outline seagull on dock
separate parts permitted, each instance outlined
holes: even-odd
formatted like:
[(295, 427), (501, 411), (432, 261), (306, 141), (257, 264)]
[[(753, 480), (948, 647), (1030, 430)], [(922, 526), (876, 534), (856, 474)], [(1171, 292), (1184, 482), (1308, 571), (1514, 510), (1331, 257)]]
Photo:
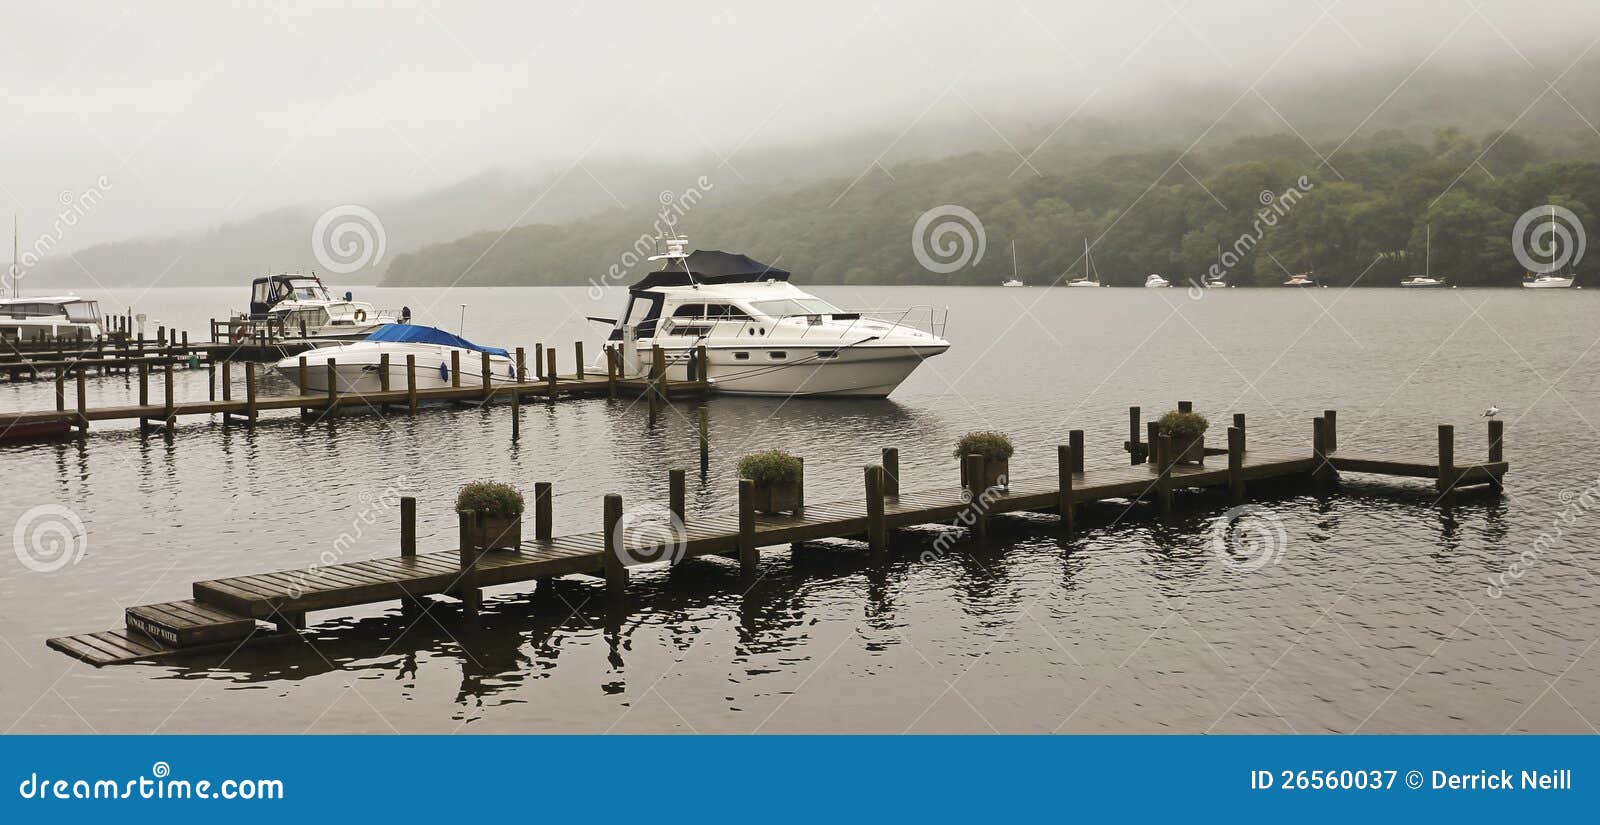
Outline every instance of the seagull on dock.
[(1482, 417), (1487, 418), (1494, 418), (1502, 411), (1496, 406), (1491, 405), (1483, 414)]

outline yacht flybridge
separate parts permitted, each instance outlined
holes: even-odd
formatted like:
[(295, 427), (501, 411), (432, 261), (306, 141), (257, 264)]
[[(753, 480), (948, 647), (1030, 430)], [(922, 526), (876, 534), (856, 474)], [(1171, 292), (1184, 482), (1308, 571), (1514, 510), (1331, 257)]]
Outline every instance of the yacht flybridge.
[(254, 279), (248, 320), (269, 322), (290, 335), (299, 335), (303, 329), (305, 337), (327, 340), (360, 340), (383, 325), (396, 323), (397, 319), (390, 313), (374, 309), (373, 304), (351, 300), (349, 293), (342, 300), (332, 297), (327, 288), (315, 274), (285, 273)]
[[(608, 341), (620, 349), (623, 373), (630, 377), (645, 376), (651, 368), (653, 347), (662, 347), (669, 380), (704, 379), (718, 392), (754, 395), (883, 397), (894, 391), (924, 359), (946, 352), (950, 344), (942, 338), (946, 311), (925, 306), (906, 310), (845, 311), (788, 283), (790, 273), (740, 254), (711, 250), (685, 251), (686, 239), (667, 239), (668, 252), (650, 258), (662, 265), (629, 288), (629, 300), (621, 319), (590, 319), (613, 324)], [(692, 355), (702, 346), (707, 354), (704, 375), (692, 375)]]

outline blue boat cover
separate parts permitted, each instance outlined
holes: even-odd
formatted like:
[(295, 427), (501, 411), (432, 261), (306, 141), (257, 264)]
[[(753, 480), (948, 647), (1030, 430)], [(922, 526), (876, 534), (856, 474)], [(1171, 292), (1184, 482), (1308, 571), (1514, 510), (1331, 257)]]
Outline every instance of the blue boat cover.
[(369, 334), (365, 340), (371, 342), (421, 343), (462, 348), (504, 357), (510, 357), (506, 349), (477, 345), (457, 336), (436, 328), (417, 324), (386, 324)]

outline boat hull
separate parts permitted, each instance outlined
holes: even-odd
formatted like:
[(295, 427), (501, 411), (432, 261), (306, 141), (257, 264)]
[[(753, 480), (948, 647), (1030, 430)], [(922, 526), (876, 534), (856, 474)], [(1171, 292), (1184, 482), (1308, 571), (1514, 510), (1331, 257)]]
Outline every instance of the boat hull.
[[(890, 395), (925, 359), (944, 353), (950, 345), (942, 343), (923, 345), (856, 347), (820, 351), (811, 347), (759, 348), (712, 347), (707, 349), (708, 369), (705, 377), (713, 391), (723, 394), (760, 396), (849, 397), (875, 398)], [(663, 347), (669, 380), (689, 380), (690, 349)], [(784, 353), (784, 360), (773, 360), (773, 351)], [(824, 357), (818, 354), (832, 352), (834, 357)]]
[[(329, 347), (311, 350), (299, 356), (282, 359), (274, 367), (303, 392), (313, 394), (326, 393), (329, 388), (327, 361), (333, 359), (336, 391), (344, 393), (372, 393), (383, 391), (383, 367), (380, 352), (351, 352), (345, 347)], [(432, 389), (456, 386), (451, 370), (450, 347), (427, 347), (389, 353), (388, 386), (390, 390), (405, 390), (408, 386), (407, 354), (416, 355), (416, 389)], [(459, 350), (461, 370), (459, 386), (482, 386), (482, 354), (472, 350)], [(515, 383), (515, 366), (511, 359), (490, 355), (491, 383)], [(303, 384), (300, 376), (299, 361), (303, 356), (307, 364)]]
[(1572, 278), (1545, 278), (1540, 280), (1528, 281), (1522, 281), (1522, 287), (1530, 289), (1567, 288), (1571, 287), (1574, 281)]

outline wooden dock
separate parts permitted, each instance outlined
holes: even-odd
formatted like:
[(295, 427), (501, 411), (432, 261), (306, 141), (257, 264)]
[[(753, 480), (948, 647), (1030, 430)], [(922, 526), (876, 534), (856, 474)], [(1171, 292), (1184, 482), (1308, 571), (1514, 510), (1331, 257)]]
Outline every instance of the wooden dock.
[[(222, 415), (224, 424), (237, 420), (252, 428), (262, 411), (298, 409), (303, 417), (325, 418), (350, 409), (403, 410), (415, 415), (423, 404), (442, 402), (482, 405), (504, 400), (517, 405), (526, 397), (554, 401), (566, 398), (627, 395), (648, 397), (653, 409), (660, 401), (706, 394), (711, 388), (706, 380), (669, 381), (665, 376), (665, 356), (655, 347), (654, 366), (644, 378), (625, 378), (612, 348), (606, 348), (607, 371), (603, 374), (586, 370), (580, 343), (575, 346), (575, 372), (558, 374), (556, 348), (540, 345), (535, 352), (538, 372), (528, 373), (525, 349), (516, 349), (517, 380), (491, 376), (489, 356), (485, 352), (476, 373), (463, 371), (459, 352), (451, 352), (451, 387), (417, 387), (418, 367), (413, 356), (406, 356), (404, 387), (389, 388), (388, 355), (380, 368), (383, 384), (377, 392), (349, 392), (340, 388), (333, 360), (325, 364), (327, 393), (264, 396), (259, 393), (257, 363), (244, 363), (244, 398), (233, 397), (232, 362), (222, 361), (213, 371), (221, 380), (211, 384), (207, 400), (180, 400), (174, 397), (175, 361), (164, 361), (159, 375), (144, 362), (138, 362), (138, 403), (128, 405), (89, 407), (85, 370), (75, 371), (76, 404), (69, 407), (65, 373), (56, 375), (55, 409), (0, 413), (0, 442), (57, 436), (74, 429), (83, 436), (93, 421), (138, 421), (141, 429), (175, 429), (181, 417)], [(309, 365), (302, 355), (298, 385), (305, 386)], [(152, 381), (160, 379), (160, 400), (152, 403)], [(694, 358), (706, 359), (703, 346)], [(514, 423), (514, 439), (521, 428)]]
[[(669, 472), (668, 508), (678, 520), (670, 537), (626, 530), (620, 496), (605, 496), (601, 531), (553, 536), (550, 484), (536, 483), (531, 505), (535, 536), (513, 548), (487, 550), (475, 544), (471, 515), (461, 513), (459, 547), (419, 554), (415, 546), (415, 500), (401, 500), (400, 556), (194, 582), (190, 600), (128, 608), (123, 626), (109, 631), (49, 639), (48, 646), (97, 666), (156, 659), (288, 637), (306, 626), (306, 613), (398, 600), (408, 610), (420, 609), (437, 594), (459, 598), (469, 616), (478, 614), (483, 587), (586, 574), (604, 576), (609, 596), (620, 597), (638, 561), (725, 555), (737, 558), (746, 575), (757, 570), (761, 548), (828, 538), (863, 538), (875, 560), (887, 557), (891, 530), (940, 522), (966, 528), (982, 541), (992, 515), (1022, 511), (1055, 513), (1073, 530), (1078, 506), (1105, 500), (1145, 501), (1169, 515), (1176, 489), (1223, 488), (1235, 504), (1274, 481), (1332, 482), (1340, 471), (1433, 479), (1441, 501), (1448, 502), (1459, 488), (1469, 485), (1499, 486), (1508, 469), (1501, 446), (1502, 423), (1489, 421), (1489, 449), (1484, 462), (1456, 463), (1453, 427), (1441, 425), (1437, 455), (1420, 457), (1344, 454), (1338, 448), (1334, 414), (1316, 418), (1309, 452), (1247, 451), (1243, 416), (1228, 429), (1228, 448), (1207, 450), (1208, 463), (1178, 464), (1170, 437), (1128, 442), (1131, 465), (1086, 468), (1083, 463), (1083, 430), (1072, 431), (1068, 444), (1057, 446), (1057, 472), (1054, 476), (1010, 479), (1006, 485), (976, 490), (978, 482), (907, 493), (898, 488), (898, 451), (886, 448), (881, 463), (865, 467), (863, 497), (803, 504), (792, 514), (755, 513), (753, 482), (740, 479), (737, 511), (683, 523), (684, 472)], [(967, 479), (985, 478), (982, 456), (966, 456)]]

